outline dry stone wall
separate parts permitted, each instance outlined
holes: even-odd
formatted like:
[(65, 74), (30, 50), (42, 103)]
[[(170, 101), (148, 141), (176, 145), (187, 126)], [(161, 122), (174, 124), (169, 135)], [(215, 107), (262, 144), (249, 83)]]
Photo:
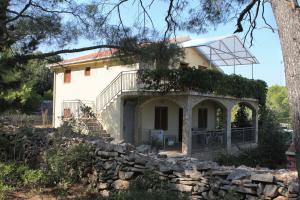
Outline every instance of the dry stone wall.
[(222, 199), (229, 191), (238, 193), (244, 199), (274, 199), (279, 200), (292, 199), (297, 199), (298, 195), (299, 187), (297, 183), (297, 173), (286, 170), (282, 170), (256, 169), (243, 166), (236, 167), (220, 166), (217, 163), (208, 161), (202, 162), (195, 159), (186, 157), (168, 158), (166, 156), (145, 154), (139, 152), (132, 146), (128, 144), (114, 144), (99, 140), (91, 142), (96, 148), (94, 153), (96, 166), (85, 181), (93, 187), (97, 187), (102, 195), (109, 195), (110, 189), (128, 189), (131, 180), (148, 170), (158, 174), (160, 179), (168, 181), (170, 190), (186, 193), (192, 199)]
[[(208, 161), (203, 162), (193, 158), (183, 157), (169, 158), (163, 155), (145, 153), (146, 151), (141, 152), (133, 146), (125, 143), (117, 144), (101, 139), (95, 139), (95, 137), (62, 138), (67, 147), (73, 144), (86, 143), (93, 146), (91, 154), (93, 158), (93, 166), (85, 171), (89, 172), (82, 178), (82, 182), (93, 188), (97, 188), (102, 196), (107, 196), (112, 189), (120, 190), (128, 188), (131, 180), (148, 171), (152, 173), (157, 173), (161, 179), (168, 181), (169, 189), (184, 193), (192, 199), (223, 199), (228, 192), (233, 193), (237, 193), (244, 199), (268, 199), (283, 200), (288, 199), (292, 200), (298, 198), (299, 187), (297, 181), (297, 173), (286, 170), (272, 170), (260, 168), (255, 169), (244, 166), (235, 167), (225, 166), (219, 166), (217, 163)], [(39, 133), (36, 140), (29, 139), (28, 143), (28, 147), (36, 146), (34, 141), (38, 142), (40, 147), (46, 147), (46, 140), (40, 138)], [(48, 141), (51, 140), (51, 133), (49, 134), (44, 134)], [(9, 139), (15, 137), (10, 134)], [(27, 148), (28, 151), (33, 148)]]

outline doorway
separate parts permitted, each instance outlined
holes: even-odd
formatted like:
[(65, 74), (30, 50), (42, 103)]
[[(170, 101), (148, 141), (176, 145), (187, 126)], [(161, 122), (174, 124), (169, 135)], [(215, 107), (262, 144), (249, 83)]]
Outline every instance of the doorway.
[(133, 144), (134, 143), (134, 139), (135, 121), (135, 112), (136, 102), (134, 101), (124, 100), (123, 120), (123, 137), (125, 142)]

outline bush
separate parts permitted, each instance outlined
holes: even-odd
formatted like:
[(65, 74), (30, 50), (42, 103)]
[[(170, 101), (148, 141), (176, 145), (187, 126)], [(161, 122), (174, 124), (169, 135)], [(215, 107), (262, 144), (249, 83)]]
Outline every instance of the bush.
[(91, 146), (83, 143), (78, 144), (74, 144), (66, 148), (61, 142), (56, 141), (52, 147), (47, 150), (46, 154), (46, 158), (47, 170), (46, 168), (49, 184), (53, 185), (67, 183), (76, 183), (80, 182), (80, 178), (83, 176), (86, 171), (92, 164), (92, 157), (90, 154)]
[(28, 166), (22, 165), (15, 163), (8, 163), (0, 162), (0, 200), (5, 199), (8, 192), (12, 191), (16, 188), (25, 187), (37, 188), (35, 187), (40, 186), (45, 182), (45, 177), (43, 171), (39, 170), (31, 169)]

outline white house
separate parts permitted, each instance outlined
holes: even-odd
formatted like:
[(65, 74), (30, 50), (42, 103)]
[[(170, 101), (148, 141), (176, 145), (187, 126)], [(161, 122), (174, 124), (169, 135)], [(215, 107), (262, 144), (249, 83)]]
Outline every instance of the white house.
[[(54, 73), (54, 93), (53, 97), (54, 107), (54, 112), (53, 122), (55, 127), (59, 127), (62, 123), (62, 117), (75, 116), (80, 116), (80, 105), (85, 104), (92, 107), (97, 115), (97, 119), (110, 136), (117, 140), (123, 140), (136, 145), (146, 142), (151, 142), (154, 135), (163, 135), (164, 148), (174, 148), (187, 155), (209, 151), (215, 147), (220, 147), (232, 153), (235, 143), (248, 144), (256, 144), (258, 125), (257, 121), (258, 103), (256, 99), (237, 98), (229, 96), (219, 96), (211, 94), (203, 94), (195, 91), (183, 92), (172, 92), (162, 95), (158, 95), (152, 91), (142, 91), (137, 80), (137, 70), (144, 68), (143, 63), (124, 64), (116, 57), (112, 56), (111, 49), (67, 60), (52, 66)], [(183, 66), (194, 67), (203, 66), (209, 68), (217, 68), (221, 66), (252, 65), (258, 63), (256, 59), (243, 45), (240, 39), (235, 34), (224, 37), (205, 39), (181, 39), (179, 43), (185, 51), (185, 58), (175, 68)], [(252, 126), (244, 128), (231, 128), (231, 113), (233, 106), (242, 102), (252, 110)]]

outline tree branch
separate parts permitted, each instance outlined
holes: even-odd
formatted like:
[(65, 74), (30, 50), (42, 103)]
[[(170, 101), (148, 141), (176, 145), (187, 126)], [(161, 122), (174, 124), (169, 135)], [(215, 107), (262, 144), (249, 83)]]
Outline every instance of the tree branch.
[(35, 54), (19, 55), (18, 57), (22, 59), (38, 59), (45, 58), (61, 54), (68, 53), (73, 53), (85, 51), (97, 49), (109, 48), (118, 49), (121, 47), (116, 45), (110, 45), (106, 44), (104, 45), (98, 45), (86, 47), (74, 49), (66, 49), (55, 51), (50, 52), (46, 53), (39, 54)]
[(32, 0), (29, 0), (29, 1), (19, 13), (14, 17), (5, 21), (6, 24), (16, 20), (23, 15), (23, 14), (32, 4)]
[(245, 16), (248, 12), (249, 11), (251, 10), (256, 3), (258, 1), (260, 2), (260, 0), (252, 0), (251, 1), (242, 11), (239, 16), (237, 20), (237, 28), (234, 32), (234, 33), (243, 32), (243, 30), (242, 21), (243, 21)]

